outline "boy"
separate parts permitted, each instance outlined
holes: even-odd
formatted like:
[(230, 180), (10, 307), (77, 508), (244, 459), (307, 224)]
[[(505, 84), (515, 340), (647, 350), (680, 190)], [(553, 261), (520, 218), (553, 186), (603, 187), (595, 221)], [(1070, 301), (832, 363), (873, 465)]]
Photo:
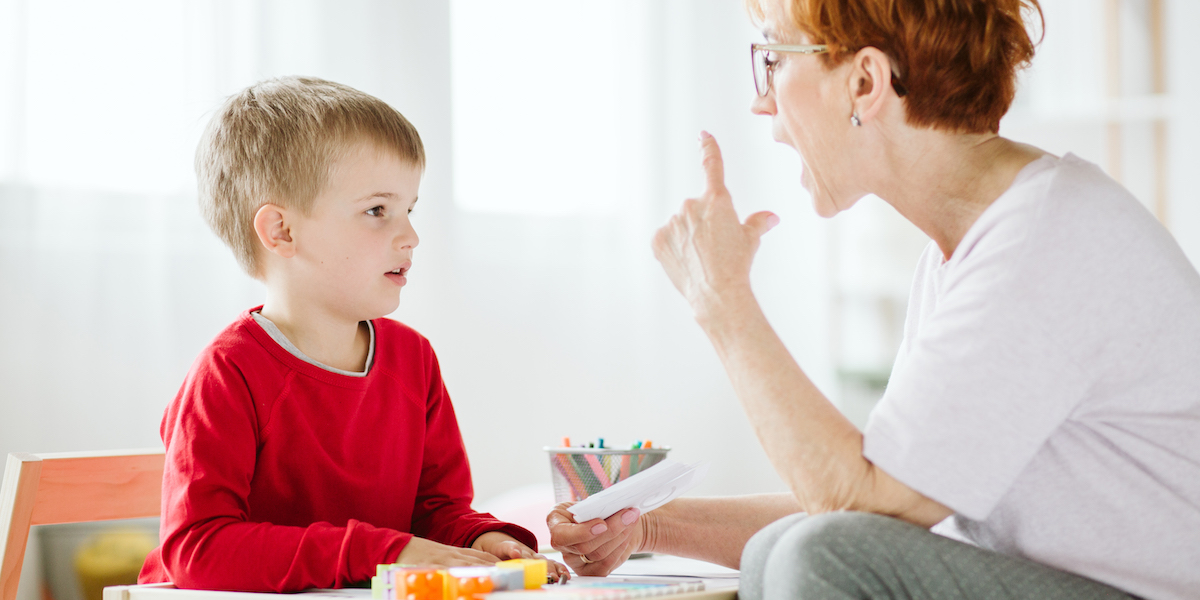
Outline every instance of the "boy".
[[(404, 117), (378, 99), (341, 85), (317, 79), (287, 78), (262, 82), (229, 99), (213, 119), (198, 149), (196, 163), (202, 212), (214, 231), (232, 248), (242, 268), (267, 285), (264, 306), (245, 312), (202, 352), (164, 416), (161, 431), (166, 448), (160, 547), (147, 558), (139, 582), (172, 581), (177, 587), (281, 592), (316, 587), (340, 587), (369, 580), (377, 564), (484, 565), (503, 559), (534, 556), (535, 537), (525, 529), (473, 511), (470, 473), (455, 416), (429, 342), (407, 326), (381, 317), (396, 310), (418, 238), (409, 220), (424, 167), (423, 145), (416, 131)], [(564, 566), (551, 562), (551, 574), (565, 575)]]

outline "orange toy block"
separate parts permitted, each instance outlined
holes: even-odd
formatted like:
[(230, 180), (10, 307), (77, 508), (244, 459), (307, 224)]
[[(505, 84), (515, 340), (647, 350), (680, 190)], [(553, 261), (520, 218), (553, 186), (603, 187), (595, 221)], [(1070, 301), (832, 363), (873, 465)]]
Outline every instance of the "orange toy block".
[(443, 577), (443, 600), (473, 600), (493, 591), (494, 587), (492, 576), (494, 569), (487, 567), (457, 567), (446, 570)]
[(444, 571), (432, 569), (409, 568), (411, 569), (400, 569), (394, 573), (394, 600), (442, 600), (444, 584)]

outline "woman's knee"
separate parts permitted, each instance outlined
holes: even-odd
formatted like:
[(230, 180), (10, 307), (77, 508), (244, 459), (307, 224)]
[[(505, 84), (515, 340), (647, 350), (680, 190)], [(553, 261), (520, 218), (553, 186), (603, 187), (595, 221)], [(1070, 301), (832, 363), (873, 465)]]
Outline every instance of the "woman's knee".
[(799, 521), (803, 520), (807, 516), (801, 512), (778, 520), (763, 528), (748, 541), (743, 550), (740, 565), (740, 572), (739, 597), (743, 600), (763, 600), (763, 570), (766, 561), (778, 539)]
[(812, 516), (796, 524), (781, 535), (776, 543), (775, 551), (785, 555), (793, 555), (795, 559), (804, 563), (828, 557), (831, 553), (844, 554), (847, 549), (858, 548), (878, 537), (874, 532), (890, 518), (869, 513), (851, 512), (835, 512)]
[(859, 574), (872, 570), (870, 563), (881, 553), (890, 552), (879, 546), (879, 531), (897, 524), (894, 519), (869, 513), (837, 512), (811, 516), (794, 524), (778, 536), (762, 568), (764, 598), (838, 597), (838, 592), (851, 594), (863, 584)]
[(796, 513), (782, 518), (764, 527), (748, 540), (743, 550), (742, 559), (743, 569), (747, 562), (754, 563), (763, 562), (779, 538), (796, 524), (806, 518), (805, 513)]

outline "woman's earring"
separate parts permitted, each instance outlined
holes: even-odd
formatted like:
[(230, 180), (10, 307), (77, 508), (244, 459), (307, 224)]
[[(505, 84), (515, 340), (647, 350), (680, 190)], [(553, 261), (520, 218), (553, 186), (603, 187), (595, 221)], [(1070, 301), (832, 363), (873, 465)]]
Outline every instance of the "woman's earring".
[(851, 114), (852, 115), (850, 119), (852, 126), (857, 127), (861, 126), (862, 123), (856, 111)]

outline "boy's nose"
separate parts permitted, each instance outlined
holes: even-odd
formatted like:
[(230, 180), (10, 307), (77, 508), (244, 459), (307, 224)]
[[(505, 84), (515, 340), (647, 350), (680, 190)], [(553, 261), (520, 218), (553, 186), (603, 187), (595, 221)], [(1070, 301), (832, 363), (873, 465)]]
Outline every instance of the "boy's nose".
[(419, 243), (419, 237), (415, 230), (411, 225), (407, 225), (396, 237), (394, 243), (399, 248), (415, 248)]

